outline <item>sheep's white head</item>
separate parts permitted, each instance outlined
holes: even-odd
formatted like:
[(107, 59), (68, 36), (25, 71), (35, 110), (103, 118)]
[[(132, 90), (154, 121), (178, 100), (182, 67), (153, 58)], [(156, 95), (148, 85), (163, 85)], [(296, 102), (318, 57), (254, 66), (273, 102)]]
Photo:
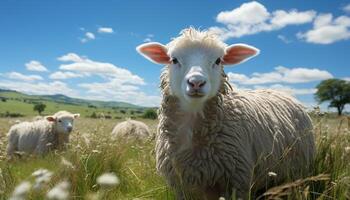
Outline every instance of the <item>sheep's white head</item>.
[(76, 114), (72, 114), (66, 111), (60, 111), (51, 116), (47, 116), (46, 119), (47, 121), (52, 122), (55, 124), (55, 129), (58, 133), (63, 134), (68, 134), (73, 131), (74, 119), (75, 119), (81, 116), (77, 112)]
[(155, 63), (167, 65), (169, 74), (170, 94), (175, 96), (179, 99), (181, 107), (184, 111), (193, 112), (199, 112), (206, 101), (217, 94), (222, 83), (222, 69), (223, 65), (232, 65), (241, 63), (253, 57), (259, 53), (259, 50), (251, 46), (244, 44), (234, 44), (229, 46), (222, 42), (214, 35), (206, 31), (201, 32), (191, 28), (182, 31), (180, 36), (176, 38), (166, 45), (154, 42), (143, 44), (137, 47), (137, 51), (146, 58)]

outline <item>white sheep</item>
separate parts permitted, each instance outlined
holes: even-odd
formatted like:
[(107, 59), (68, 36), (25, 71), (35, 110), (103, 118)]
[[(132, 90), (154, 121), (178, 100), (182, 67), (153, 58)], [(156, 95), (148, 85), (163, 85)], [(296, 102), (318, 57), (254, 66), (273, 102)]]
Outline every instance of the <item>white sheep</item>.
[(30, 122), (23, 122), (12, 126), (8, 133), (8, 138), (7, 153), (10, 157), (16, 152), (24, 152), (29, 154), (32, 153), (42, 155), (46, 153), (51, 149), (55, 149), (60, 148), (65, 144), (69, 142), (69, 135), (73, 128), (74, 119), (79, 117), (81, 114), (72, 114), (66, 111), (60, 111), (51, 116), (47, 116), (43, 119)]
[(144, 123), (143, 122), (129, 119), (128, 120), (118, 123), (114, 128), (112, 132), (112, 136), (115, 138), (124, 138), (128, 140), (130, 139), (143, 140), (147, 139), (150, 135), (150, 132), (148, 126)]
[[(161, 89), (163, 97), (159, 111), (159, 122), (156, 140), (156, 163), (158, 172), (165, 177), (169, 185), (175, 189), (178, 199), (217, 199), (221, 197), (230, 198), (232, 194), (244, 199), (253, 198), (256, 191), (264, 190), (270, 186), (285, 181), (287, 177), (298, 178), (308, 173), (308, 169), (314, 158), (315, 146), (312, 131), (312, 123), (303, 106), (290, 96), (271, 90), (244, 91), (234, 90), (228, 81), (222, 66), (241, 63), (258, 54), (259, 50), (248, 45), (242, 44), (236, 44), (228, 46), (211, 33), (207, 31), (200, 31), (190, 28), (182, 31), (180, 36), (176, 38), (166, 45), (154, 42), (141, 45), (137, 48), (138, 52), (153, 62), (166, 65), (161, 76)], [(268, 176), (269, 172), (276, 173), (276, 177)]]

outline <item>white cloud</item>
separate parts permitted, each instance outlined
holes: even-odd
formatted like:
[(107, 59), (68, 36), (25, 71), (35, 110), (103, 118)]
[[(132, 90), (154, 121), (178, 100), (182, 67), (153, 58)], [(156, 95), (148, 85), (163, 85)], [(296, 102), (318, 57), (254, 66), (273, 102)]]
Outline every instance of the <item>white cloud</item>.
[(69, 64), (63, 64), (58, 67), (62, 70), (74, 71), (79, 73), (92, 74), (99, 75), (105, 78), (112, 79), (118, 80), (120, 84), (125, 84), (125, 83), (137, 85), (143, 85), (145, 84), (142, 78), (138, 76), (133, 74), (126, 69), (115, 66), (114, 64), (94, 61), (84, 57), (80, 57), (78, 54), (70, 53), (58, 58), (58, 60), (68, 62), (73, 62)]
[(84, 38), (80, 38), (80, 41), (83, 43), (85, 43), (91, 40), (94, 40), (96, 38), (94, 34), (91, 32), (87, 32), (86, 31), (85, 36)]
[(32, 71), (36, 71), (43, 72), (48, 71), (47, 68), (38, 61), (33, 60), (25, 64), (27, 70)]
[(76, 54), (74, 53), (69, 53), (67, 54), (57, 58), (59, 61), (66, 62), (83, 62), (85, 58), (84, 57), (82, 58)]
[(300, 32), (297, 35), (298, 38), (304, 40), (309, 43), (324, 44), (330, 44), (341, 40), (345, 40), (350, 39), (350, 17), (346, 16), (340, 16), (334, 19), (333, 18), (332, 14), (328, 13), (329, 14), (321, 14), (317, 16), (314, 22), (313, 29), (310, 30), (304, 33)]
[(101, 27), (99, 28), (98, 29), (98, 33), (113, 33), (114, 32), (112, 28), (108, 27)]
[(285, 43), (288, 44), (292, 42), (292, 41), (288, 39), (288, 38), (283, 35), (279, 35), (276, 37)]
[(88, 40), (85, 38), (83, 38), (79, 40), (83, 43), (86, 43)]
[(43, 82), (35, 83), (24, 82), (12, 81), (1, 80), (3, 81), (0, 81), (0, 88), (2, 88), (19, 91), (19, 92), (23, 92), (28, 94), (43, 95), (63, 94), (69, 96), (73, 97), (77, 97), (78, 93), (70, 88), (65, 83), (58, 81), (51, 82), (47, 83)]
[(317, 68), (288, 68), (281, 66), (277, 66), (274, 71), (265, 73), (254, 73), (249, 77), (243, 74), (239, 74), (230, 72), (229, 71), (228, 76), (231, 82), (246, 85), (262, 84), (273, 83), (303, 83), (322, 80), (334, 77), (328, 71), (316, 69)]
[(146, 38), (142, 41), (145, 42), (149, 42), (153, 41), (153, 39), (154, 35), (152, 34), (147, 34)]
[(265, 8), (265, 6), (255, 1), (251, 1), (253, 2), (243, 3), (241, 6), (230, 11), (224, 11), (219, 13), (216, 18), (216, 21), (226, 26), (222, 27), (211, 27), (210, 30), (216, 33), (224, 40), (231, 38), (237, 38), (246, 35), (257, 34), (255, 33), (277, 30), (289, 25), (295, 25), (307, 23), (311, 22), (315, 16), (316, 12), (312, 10), (304, 11), (300, 12), (295, 9), (289, 11), (281, 10), (277, 10), (271, 13)]
[(225, 24), (237, 24), (244, 23), (257, 24), (265, 22), (270, 16), (270, 14), (265, 7), (261, 4), (255, 1), (253, 1), (248, 3), (244, 3), (238, 8), (234, 9), (230, 11), (224, 11), (219, 13), (216, 18), (217, 22), (219, 22)]
[(88, 32), (86, 33), (85, 34), (86, 38), (90, 39), (91, 40), (95, 39), (95, 35), (93, 33), (89, 32)]
[(98, 100), (102, 100), (104, 101), (108, 100), (113, 101), (119, 101), (132, 103), (137, 105), (150, 106), (159, 106), (161, 99), (160, 95), (149, 95), (143, 92), (138, 86), (130, 85), (122, 85), (116, 80), (111, 80), (107, 82), (83, 83), (78, 85), (79, 87), (84, 88), (91, 98)]
[(341, 79), (344, 79), (342, 80), (350, 81), (350, 77), (345, 77)]
[(350, 13), (350, 3), (348, 4), (342, 8), (345, 12)]
[(66, 72), (58, 71), (53, 73), (48, 77), (51, 79), (67, 79), (72, 78), (85, 77), (83, 76), (85, 75), (71, 72)]
[(274, 84), (269, 86), (264, 86), (258, 85), (254, 86), (254, 89), (271, 89), (275, 90), (289, 94), (296, 96), (297, 95), (307, 95), (314, 94), (317, 90), (314, 88), (294, 88), (289, 86), (278, 84)]
[(66, 62), (71, 62), (68, 64), (63, 64), (58, 67), (62, 70), (85, 76), (90, 75), (90, 76), (97, 75), (103, 78), (103, 81), (99, 82), (83, 82), (78, 84), (77, 86), (84, 89), (84, 98), (107, 101), (121, 101), (146, 106), (158, 106), (160, 102), (160, 95), (148, 95), (139, 87), (145, 84), (144, 80), (126, 69), (118, 67), (110, 63), (94, 61), (86, 57), (80, 56), (74, 53), (69, 53), (58, 58), (59, 61)]
[(16, 72), (11, 72), (6, 74), (6, 78), (10, 79), (23, 81), (28, 82), (30, 82), (42, 80), (44, 79), (40, 76), (38, 75), (26, 75)]
[(312, 21), (316, 15), (316, 12), (312, 10), (307, 11), (299, 12), (296, 10), (291, 10), (287, 12), (283, 10), (278, 10), (273, 12), (273, 15), (270, 22), (272, 26), (276, 26), (276, 28), (282, 28), (288, 25), (295, 25), (308, 23)]

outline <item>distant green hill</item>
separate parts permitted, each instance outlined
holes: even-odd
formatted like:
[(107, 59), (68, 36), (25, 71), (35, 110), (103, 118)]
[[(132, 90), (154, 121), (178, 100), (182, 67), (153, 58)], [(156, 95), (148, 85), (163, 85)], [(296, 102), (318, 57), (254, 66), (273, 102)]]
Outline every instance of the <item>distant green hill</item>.
[(37, 114), (37, 113), (33, 111), (33, 105), (40, 102), (46, 104), (46, 108), (43, 114), (53, 113), (59, 110), (67, 110), (71, 112), (78, 112), (86, 116), (90, 116), (94, 111), (97, 115), (99, 113), (103, 113), (112, 117), (120, 116), (123, 117), (124, 115), (129, 116), (132, 114), (140, 114), (147, 108), (123, 102), (109, 102), (72, 98), (61, 94), (53, 95), (30, 95), (15, 91), (9, 90), (0, 89), (0, 115), (7, 112), (14, 113), (18, 113), (27, 116), (33, 116)]

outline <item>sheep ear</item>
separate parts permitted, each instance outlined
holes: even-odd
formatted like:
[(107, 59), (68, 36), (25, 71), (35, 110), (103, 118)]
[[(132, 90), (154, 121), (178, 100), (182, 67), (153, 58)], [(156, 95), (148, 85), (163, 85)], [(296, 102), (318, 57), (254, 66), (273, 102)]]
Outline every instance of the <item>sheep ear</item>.
[(225, 49), (225, 53), (226, 52), (222, 60), (223, 65), (232, 65), (241, 63), (246, 61), (250, 59), (259, 54), (259, 49), (255, 48), (255, 47), (244, 44), (234, 44), (229, 46)]
[(55, 122), (56, 120), (56, 118), (52, 116), (48, 116), (47, 115), (46, 120), (50, 122)]
[(159, 43), (155, 42), (150, 42), (152, 43), (147, 43), (140, 45), (136, 48), (137, 52), (149, 60), (157, 64), (170, 64), (170, 58), (167, 54), (167, 48), (163, 45)]
[(73, 113), (74, 118), (79, 118), (80, 116), (80, 114), (78, 113), (74, 114)]

